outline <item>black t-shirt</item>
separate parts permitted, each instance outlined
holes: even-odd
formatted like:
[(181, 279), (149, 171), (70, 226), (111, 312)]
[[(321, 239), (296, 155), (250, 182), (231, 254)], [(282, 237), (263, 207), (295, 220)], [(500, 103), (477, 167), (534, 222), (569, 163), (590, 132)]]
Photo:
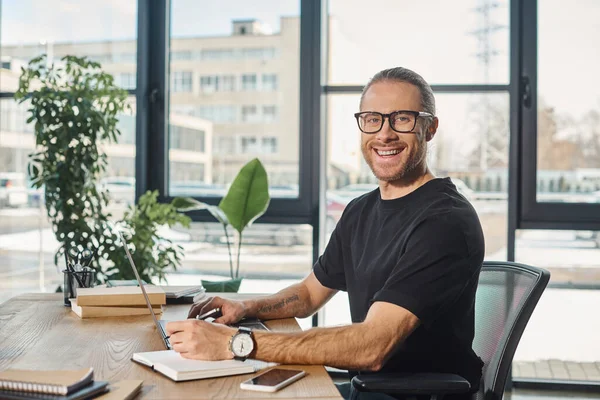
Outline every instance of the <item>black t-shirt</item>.
[(373, 301), (381, 301), (391, 303), (407, 309), (419, 318), (421, 324), (399, 347), (384, 366), (381, 372), (442, 372), (458, 374), (469, 380), (473, 388), (478, 387), (483, 364), (472, 348), (474, 333), (474, 310), (475, 292), (484, 255), (484, 239), (479, 219), (471, 204), (460, 194), (448, 178), (429, 181), (404, 197), (382, 201), (379, 188), (352, 201), (347, 206), (331, 237), (326, 249), (312, 269), (320, 283), (327, 287), (348, 292), (352, 322), (363, 322)]

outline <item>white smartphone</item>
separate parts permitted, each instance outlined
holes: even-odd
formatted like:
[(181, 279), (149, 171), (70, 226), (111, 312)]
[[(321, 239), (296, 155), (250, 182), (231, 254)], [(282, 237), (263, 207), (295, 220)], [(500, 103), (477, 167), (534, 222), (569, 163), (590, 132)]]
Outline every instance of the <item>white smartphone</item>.
[(305, 371), (299, 370), (291, 370), (278, 368), (274, 368), (255, 377), (241, 383), (240, 386), (241, 389), (269, 392), (274, 392), (281, 389), (298, 380), (306, 375)]

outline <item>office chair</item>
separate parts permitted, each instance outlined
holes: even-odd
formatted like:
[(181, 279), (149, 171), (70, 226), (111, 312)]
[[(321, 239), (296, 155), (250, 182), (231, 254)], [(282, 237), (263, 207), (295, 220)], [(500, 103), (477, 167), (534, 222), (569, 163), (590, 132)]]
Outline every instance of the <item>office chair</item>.
[[(475, 309), (475, 334), (473, 348), (484, 364), (479, 390), (471, 396), (473, 400), (500, 400), (503, 396), (506, 379), (518, 344), (529, 319), (549, 281), (551, 275), (547, 270), (510, 262), (484, 262), (482, 267), (476, 292)], [(431, 400), (441, 400), (444, 396), (470, 393), (471, 388), (469, 382), (459, 375), (440, 373), (376, 373), (356, 376), (352, 379), (352, 386), (359, 392), (378, 392), (392, 395), (429, 395)]]

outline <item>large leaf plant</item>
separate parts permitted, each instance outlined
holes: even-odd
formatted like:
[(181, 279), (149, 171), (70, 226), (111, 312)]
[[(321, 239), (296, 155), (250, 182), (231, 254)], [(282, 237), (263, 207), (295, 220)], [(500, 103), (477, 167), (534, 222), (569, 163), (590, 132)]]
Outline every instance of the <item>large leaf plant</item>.
[[(174, 199), (172, 204), (181, 211), (206, 210), (223, 226), (228, 248), (230, 269), (230, 275), (233, 280), (239, 278), (240, 260), (241, 249), (244, 229), (250, 226), (254, 221), (265, 213), (270, 202), (270, 198), (268, 190), (268, 179), (266, 171), (259, 159), (255, 158), (243, 166), (232, 183), (227, 193), (217, 206), (204, 203), (194, 199), (179, 197)], [(230, 239), (227, 228), (231, 226), (235, 232), (234, 244), (237, 244), (235, 274)]]

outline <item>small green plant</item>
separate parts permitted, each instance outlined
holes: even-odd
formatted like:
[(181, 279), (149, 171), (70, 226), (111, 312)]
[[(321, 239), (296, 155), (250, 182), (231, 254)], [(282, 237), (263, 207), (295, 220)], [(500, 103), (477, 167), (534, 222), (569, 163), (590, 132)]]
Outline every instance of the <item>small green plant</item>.
[[(232, 279), (239, 279), (239, 273), (241, 248), (244, 229), (265, 213), (268, 207), (270, 200), (268, 189), (268, 179), (266, 171), (260, 160), (255, 158), (243, 166), (232, 183), (226, 195), (217, 206), (207, 204), (191, 198), (175, 198), (172, 204), (181, 211), (206, 210), (223, 226), (228, 248), (230, 269), (230, 275)], [(233, 256), (231, 250), (230, 238), (227, 232), (228, 225), (235, 229), (235, 241), (237, 245), (235, 273), (234, 274)]]
[[(142, 279), (147, 282), (151, 282), (153, 278), (158, 278), (160, 282), (165, 280), (165, 272), (171, 268), (175, 270), (180, 263), (183, 255), (183, 248), (178, 245), (174, 245), (172, 241), (161, 236), (159, 231), (161, 227), (172, 227), (178, 224), (189, 228), (191, 220), (188, 216), (181, 214), (172, 203), (164, 204), (158, 202), (158, 191), (147, 191), (139, 200), (137, 205), (129, 207), (119, 225), (127, 242), (135, 264)], [(116, 243), (120, 241), (115, 234), (112, 239), (113, 244), (105, 254), (107, 259), (111, 262), (105, 273), (108, 279), (123, 280), (136, 279), (125, 253)]]

